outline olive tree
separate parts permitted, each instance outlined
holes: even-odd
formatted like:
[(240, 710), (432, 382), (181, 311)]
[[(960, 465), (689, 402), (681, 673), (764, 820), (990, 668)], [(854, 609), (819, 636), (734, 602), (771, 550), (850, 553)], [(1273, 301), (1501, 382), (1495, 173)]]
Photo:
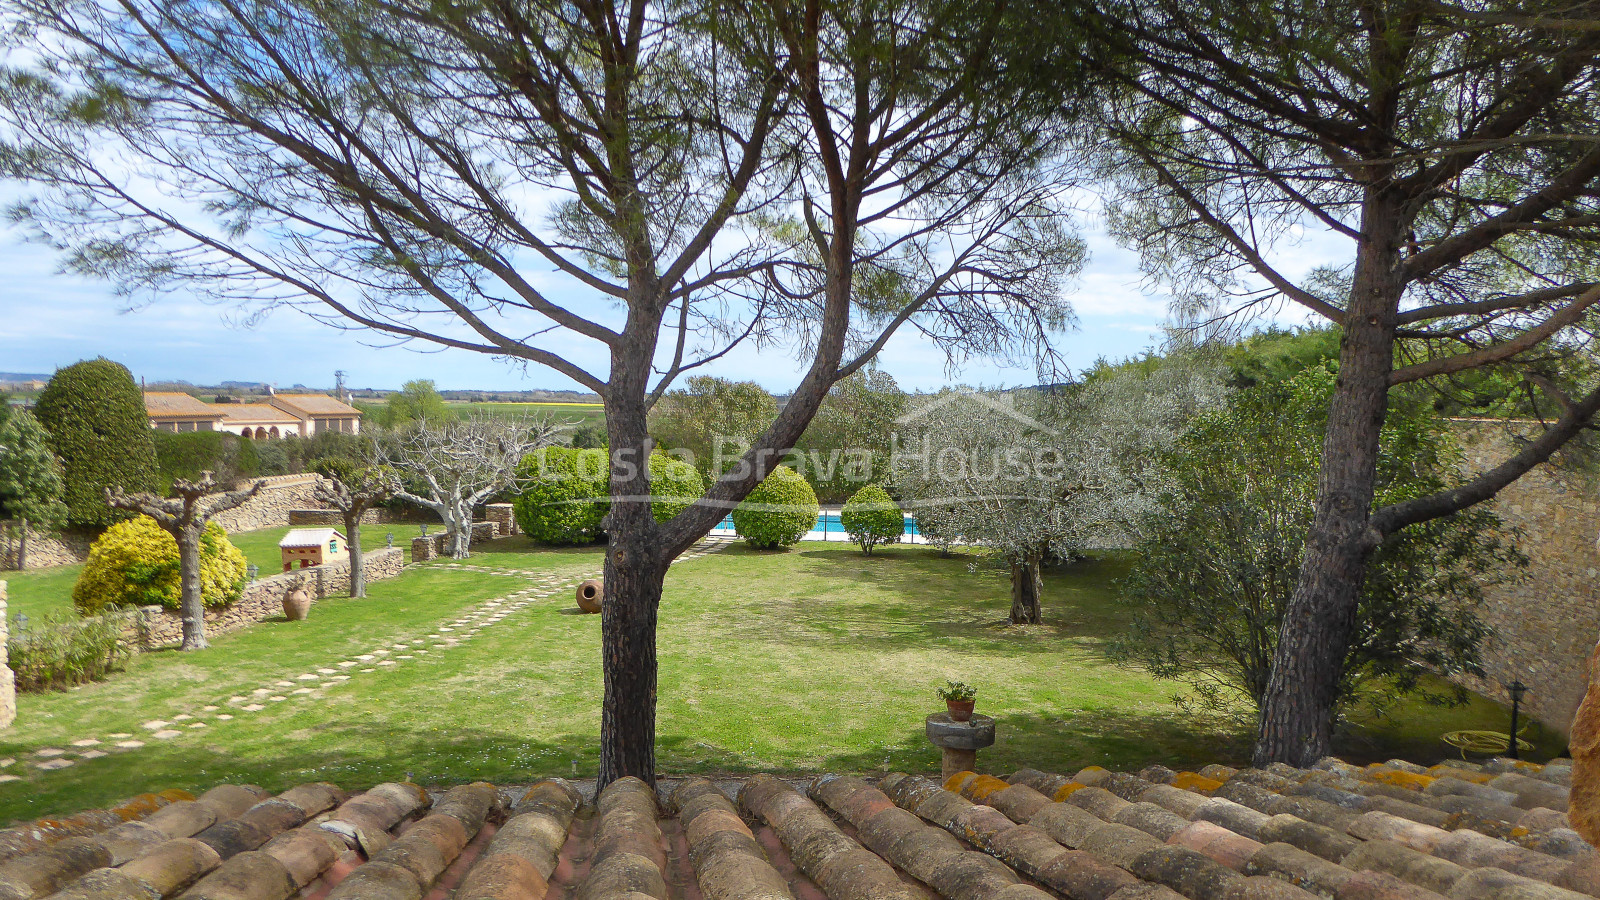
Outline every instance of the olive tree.
[(517, 488), (518, 469), (525, 456), (555, 443), (561, 428), (547, 419), (483, 417), (435, 423), (424, 421), (379, 436), (375, 443), (375, 459), (389, 495), (426, 508), (438, 515), (449, 534), (447, 550), (453, 559), (469, 558), (474, 511), (496, 495)]
[(344, 523), (346, 540), (350, 556), (349, 581), (349, 596), (354, 598), (366, 597), (364, 557), (360, 531), (363, 518), (367, 510), (391, 496), (393, 485), (392, 479), (380, 468), (343, 457), (326, 457), (313, 464), (312, 471), (321, 477), (313, 487), (313, 498), (339, 512)]
[[(865, 367), (894, 335), (914, 330), (958, 358), (977, 353), (1050, 362), (1047, 337), (1068, 320), (1061, 289), (1084, 255), (1063, 214), (1062, 167), (1048, 162), (1069, 135), (1058, 102), (1082, 58), (1072, 43), (1037, 43), (1045, 1), (875, 0), (845, 5), (771, 0), (534, 0), (520, 5), (373, 0), (328, 4), (260, 0), (247, 8), (222, 0), (16, 0), (7, 6), (35, 64), (0, 87), (0, 172), (32, 182), (36, 192), (19, 205), (31, 233), (62, 249), (66, 269), (151, 295), (181, 286), (253, 305), (296, 304), (325, 319), (404, 340), (500, 356), (563, 376), (602, 398), (612, 463), (601, 639), (606, 691), (601, 715), (600, 785), (630, 774), (654, 783), (657, 614), (666, 567), (763, 479), (801, 435), (831, 386)], [(800, 372), (786, 405), (700, 503), (657, 523), (648, 501), (649, 411), (677, 380), (747, 342), (797, 353)], [(1030, 51), (1027, 64), (1012, 64), (1007, 48)]]

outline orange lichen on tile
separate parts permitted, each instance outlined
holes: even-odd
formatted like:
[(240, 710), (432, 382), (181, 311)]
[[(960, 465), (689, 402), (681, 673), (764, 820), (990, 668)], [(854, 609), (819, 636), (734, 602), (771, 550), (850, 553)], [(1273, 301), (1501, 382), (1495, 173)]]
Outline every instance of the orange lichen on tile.
[(1086, 785), (1076, 782), (1068, 782), (1056, 791), (1052, 799), (1057, 802), (1063, 802), (1076, 791), (1083, 789)]
[(1427, 774), (1435, 778), (1444, 777), (1449, 777), (1476, 784), (1486, 784), (1495, 777), (1486, 773), (1472, 771), (1456, 767), (1441, 765), (1437, 765), (1427, 769)]
[(1222, 782), (1202, 776), (1197, 773), (1184, 771), (1178, 774), (1170, 784), (1180, 789), (1203, 793), (1209, 793), (1222, 787)]
[(973, 772), (964, 770), (954, 774), (944, 783), (943, 787), (947, 790), (958, 793), (967, 780), (979, 777)]
[(170, 802), (192, 801), (197, 799), (190, 791), (179, 789), (170, 789), (159, 792), (158, 796)]
[(1010, 786), (1007, 782), (995, 777), (987, 775), (980, 775), (968, 781), (963, 787), (962, 793), (970, 799), (981, 802), (995, 792), (1006, 789)]
[(1388, 769), (1375, 772), (1369, 777), (1372, 782), (1400, 787), (1410, 791), (1421, 792), (1436, 779), (1432, 776), (1393, 769)]

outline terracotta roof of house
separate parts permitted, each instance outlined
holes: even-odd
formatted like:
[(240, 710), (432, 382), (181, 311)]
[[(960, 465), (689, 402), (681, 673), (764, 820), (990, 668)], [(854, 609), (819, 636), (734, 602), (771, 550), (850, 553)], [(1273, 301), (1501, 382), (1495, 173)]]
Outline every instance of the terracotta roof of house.
[(223, 414), (220, 407), (206, 403), (186, 393), (176, 392), (144, 392), (144, 400), (148, 415), (153, 418), (199, 418), (214, 419), (221, 418)]
[(1209, 767), (1193, 773), (1153, 766), (1133, 775), (1088, 766), (1070, 777), (1027, 768), (1001, 778), (964, 772), (943, 783), (918, 775), (822, 776), (805, 784), (762, 774), (739, 782), (663, 781), (660, 790), (623, 778), (596, 798), (560, 778), (514, 788), (478, 783), (430, 792), (414, 784), (388, 783), (351, 795), (330, 784), (304, 784), (273, 797), (255, 786), (221, 785), (195, 797), (181, 791), (143, 795), (119, 806), (0, 831), (0, 881), (8, 896), (60, 900), (292, 900), (823, 900), (1400, 900), (1575, 900), (1600, 895), (1600, 855), (1567, 826), (1568, 767), (1496, 760), (1487, 764), (1449, 763), (1427, 769), (1399, 761), (1360, 768), (1330, 758), (1310, 769)]
[(361, 411), (330, 396), (317, 394), (276, 394), (274, 400), (284, 405), (303, 412), (307, 415), (328, 416), (361, 416)]
[(299, 419), (282, 410), (268, 404), (219, 404), (218, 409), (222, 411), (223, 421), (235, 423), (254, 423), (299, 426)]
[(335, 528), (298, 528), (290, 530), (278, 543), (279, 548), (294, 548), (317, 547), (323, 546), (331, 539), (336, 537), (343, 541), (346, 537)]

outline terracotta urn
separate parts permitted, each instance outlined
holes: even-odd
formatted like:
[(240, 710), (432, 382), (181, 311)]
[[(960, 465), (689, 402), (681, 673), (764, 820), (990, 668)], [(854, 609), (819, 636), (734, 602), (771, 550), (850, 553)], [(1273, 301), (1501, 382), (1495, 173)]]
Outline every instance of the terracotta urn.
[(282, 598), (282, 604), (285, 616), (290, 621), (302, 621), (306, 619), (312, 603), (312, 598), (305, 585), (301, 584)]
[(960, 701), (956, 700), (946, 700), (948, 715), (953, 722), (966, 722), (970, 720), (974, 712), (975, 700)]
[(603, 582), (599, 579), (588, 579), (581, 583), (576, 590), (576, 597), (579, 608), (586, 613), (600, 613), (604, 593), (603, 588)]

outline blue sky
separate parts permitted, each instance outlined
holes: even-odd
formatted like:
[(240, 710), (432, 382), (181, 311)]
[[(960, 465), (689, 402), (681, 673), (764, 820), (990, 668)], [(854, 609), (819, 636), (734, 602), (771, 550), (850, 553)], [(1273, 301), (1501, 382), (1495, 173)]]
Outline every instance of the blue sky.
[[(182, 294), (167, 295), (128, 313), (108, 285), (56, 273), (57, 263), (49, 248), (23, 243), (17, 230), (0, 231), (0, 268), (6, 283), (0, 290), (0, 371), (48, 373), (80, 359), (102, 355), (126, 364), (137, 378), (214, 384), (225, 380), (330, 387), (335, 369), (346, 370), (351, 388), (395, 388), (412, 378), (431, 378), (444, 389), (572, 389), (578, 386), (555, 372), (459, 350), (428, 352), (395, 346), (381, 335), (333, 328), (290, 309), (279, 309), (254, 325), (241, 324), (240, 308), (210, 304)], [(1168, 301), (1143, 290), (1136, 256), (1091, 226), (1086, 232), (1091, 259), (1068, 294), (1079, 318), (1078, 328), (1059, 336), (1057, 347), (1071, 367), (1079, 370), (1102, 356), (1117, 359), (1159, 344)], [(998, 387), (1035, 383), (1032, 367), (1007, 367), (976, 359), (951, 372), (938, 350), (907, 332), (888, 344), (879, 362), (907, 390), (931, 390), (955, 382)], [(702, 371), (734, 379), (756, 381), (775, 393), (791, 389), (802, 367), (790, 356), (742, 348)], [(1301, 252), (1289, 269), (1298, 274), (1338, 248), (1317, 243), (1312, 253)]]

